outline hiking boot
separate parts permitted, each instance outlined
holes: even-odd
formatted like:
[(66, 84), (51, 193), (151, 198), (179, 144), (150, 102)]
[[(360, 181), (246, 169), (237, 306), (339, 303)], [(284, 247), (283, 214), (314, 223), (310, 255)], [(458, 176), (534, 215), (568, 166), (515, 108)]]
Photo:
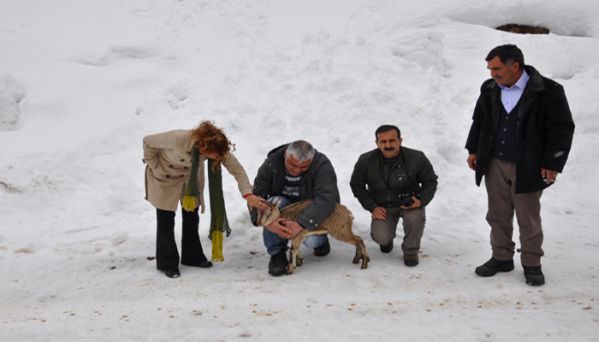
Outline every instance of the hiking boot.
[(544, 284), (545, 284), (545, 278), (543, 273), (542, 272), (540, 264), (539, 266), (531, 267), (527, 266), (523, 266), (526, 284), (530, 285), (531, 286), (540, 286)]
[(390, 253), (392, 251), (393, 247), (393, 240), (391, 240), (388, 244), (384, 245), (380, 245), (380, 251), (383, 253)]
[(482, 277), (489, 277), (494, 275), (499, 272), (508, 272), (514, 270), (514, 265), (513, 260), (500, 261), (493, 257), (482, 265), (477, 267), (475, 270), (476, 274)]
[(275, 255), (271, 256), (268, 267), (268, 271), (270, 275), (275, 276), (280, 276), (286, 274), (287, 268), (288, 263), (285, 249)]
[(314, 255), (320, 257), (322, 257), (328, 255), (330, 252), (330, 245), (328, 240), (326, 240), (322, 245), (316, 248), (314, 248)]
[(404, 254), (404, 265), (409, 267), (413, 267), (418, 265), (419, 261), (418, 256), (418, 254)]

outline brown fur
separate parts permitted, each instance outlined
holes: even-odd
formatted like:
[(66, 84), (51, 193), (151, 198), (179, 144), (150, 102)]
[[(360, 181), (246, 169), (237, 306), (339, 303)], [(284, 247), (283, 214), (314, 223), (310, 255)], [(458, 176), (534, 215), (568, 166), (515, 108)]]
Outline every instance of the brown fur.
[[(353, 215), (346, 207), (340, 204), (336, 204), (335, 208), (331, 214), (323, 221), (317, 229), (312, 230), (304, 229), (291, 241), (290, 256), (287, 273), (292, 274), (297, 266), (302, 266), (303, 260), (300, 251), (301, 244), (309, 235), (318, 235), (329, 234), (337, 240), (349, 243), (356, 246), (356, 252), (352, 263), (356, 264), (362, 259), (361, 268), (366, 269), (370, 260), (362, 238), (353, 234), (352, 229)], [(311, 204), (312, 200), (304, 200), (285, 207), (279, 210), (276, 202), (272, 204), (259, 216), (258, 221), (259, 225), (267, 225), (273, 222), (280, 217), (291, 220), (297, 220), (301, 212)]]

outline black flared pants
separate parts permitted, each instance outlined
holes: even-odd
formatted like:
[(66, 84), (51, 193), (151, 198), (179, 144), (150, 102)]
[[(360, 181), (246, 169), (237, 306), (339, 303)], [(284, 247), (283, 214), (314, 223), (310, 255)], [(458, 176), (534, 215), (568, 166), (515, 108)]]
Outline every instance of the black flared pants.
[[(175, 239), (174, 227), (175, 225), (175, 212), (157, 209), (157, 228), (156, 253), (157, 269), (164, 270), (178, 269), (179, 263), (179, 255)], [(198, 209), (192, 212), (188, 212), (182, 209), (181, 263), (189, 265), (198, 264), (207, 260), (204, 254), (198, 233), (199, 221)]]

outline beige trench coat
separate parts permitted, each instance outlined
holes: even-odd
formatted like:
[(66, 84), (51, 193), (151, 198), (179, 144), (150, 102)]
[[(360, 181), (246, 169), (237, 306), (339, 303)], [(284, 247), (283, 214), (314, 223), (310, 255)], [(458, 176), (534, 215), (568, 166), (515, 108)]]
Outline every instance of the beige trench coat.
[[(150, 135), (143, 138), (144, 160), (146, 164), (145, 179), (146, 199), (156, 208), (169, 211), (176, 211), (179, 203), (182, 198), (185, 187), (191, 176), (193, 142), (190, 135), (191, 130), (173, 130), (167, 132)], [(242, 195), (252, 193), (252, 188), (245, 170), (231, 153), (228, 158), (224, 160), (222, 164), (237, 181), (239, 190)], [(203, 193), (204, 185), (204, 165), (206, 158), (200, 154), (199, 169), (196, 176), (198, 183), (198, 204), (201, 208), (202, 213), (205, 209)]]

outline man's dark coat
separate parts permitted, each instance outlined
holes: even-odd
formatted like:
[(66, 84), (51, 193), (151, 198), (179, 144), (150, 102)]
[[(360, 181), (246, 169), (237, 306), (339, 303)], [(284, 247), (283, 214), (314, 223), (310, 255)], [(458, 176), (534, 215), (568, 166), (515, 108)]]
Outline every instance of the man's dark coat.
[[(541, 168), (562, 172), (570, 151), (575, 126), (572, 117), (564, 91), (563, 87), (554, 81), (543, 76), (531, 66), (525, 66), (525, 70), (529, 74), (530, 78), (520, 100), (517, 113), (511, 113), (510, 116), (515, 114), (518, 120), (517, 131), (516, 192), (521, 193), (540, 191), (548, 186), (543, 180), (541, 174)], [(483, 83), (480, 95), (475, 106), (472, 125), (465, 146), (469, 153), (477, 155), (476, 166), (476, 184), (480, 185), (482, 177), (487, 171), (489, 162), (492, 157), (501, 111), (501, 90), (494, 79), (489, 79)]]
[[(329, 159), (323, 154), (317, 151), (308, 170), (302, 174), (300, 186), (300, 197), (302, 200), (311, 199), (314, 201), (299, 215), (298, 223), (308, 229), (313, 229), (326, 219), (333, 210), (340, 199), (335, 171)], [(286, 150), (288, 145), (283, 145), (272, 150), (268, 155), (266, 159), (259, 169), (253, 185), (253, 193), (264, 198), (281, 195), (285, 184), (285, 168), (284, 163)], [(251, 213), (253, 222), (256, 213), (254, 209)]]

